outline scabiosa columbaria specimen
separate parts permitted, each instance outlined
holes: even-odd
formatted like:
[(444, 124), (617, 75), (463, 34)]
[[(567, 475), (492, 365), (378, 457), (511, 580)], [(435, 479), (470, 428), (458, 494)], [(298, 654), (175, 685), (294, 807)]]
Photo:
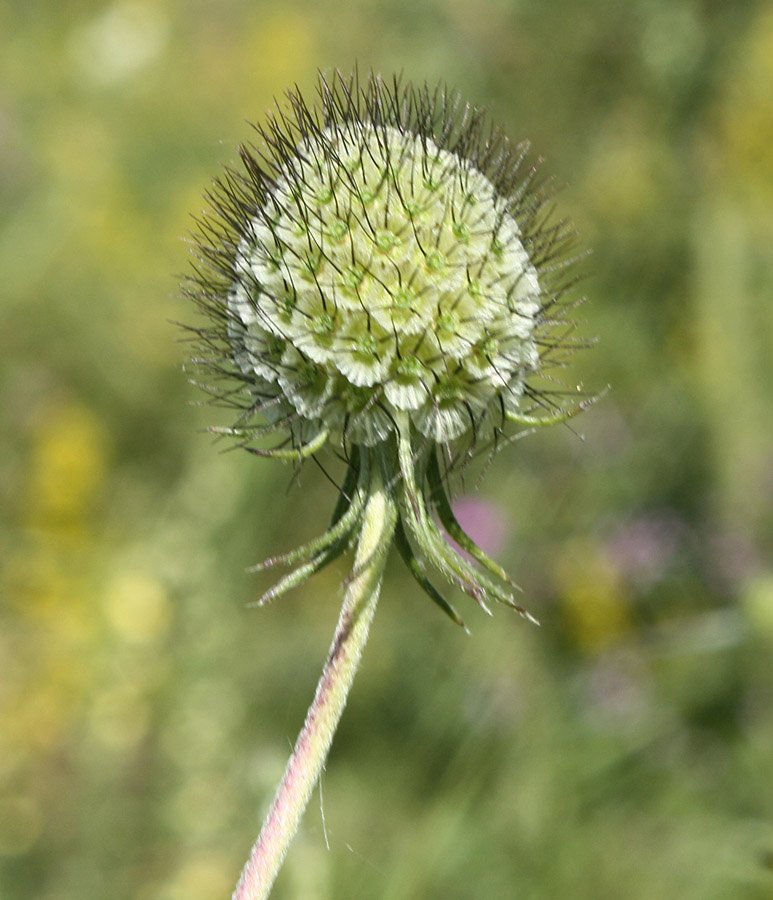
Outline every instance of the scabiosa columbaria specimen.
[[(212, 430), (232, 436), (257, 455), (301, 462), (330, 444), (347, 465), (331, 527), (316, 540), (262, 566), (285, 564), (293, 570), (263, 597), (264, 603), (300, 583), (355, 543), (357, 550), (338, 629), (314, 704), (340, 690), (341, 653), (354, 642), (350, 683), (372, 615), (388, 548), (393, 542), (421, 587), (455, 622), (461, 619), (430, 578), (431, 570), (485, 607), (490, 599), (526, 612), (513, 599), (509, 575), (470, 540), (455, 519), (448, 493), (448, 475), (481, 450), (499, 448), (518, 428), (564, 421), (584, 406), (562, 407), (548, 371), (560, 365), (574, 344), (562, 299), (569, 282), (566, 251), (571, 238), (563, 223), (549, 224), (548, 197), (525, 150), (486, 126), (484, 115), (446, 91), (337, 76), (320, 78), (317, 103), (308, 106), (297, 92), (257, 133), (257, 143), (241, 150), (242, 169), (227, 170), (210, 195), (213, 212), (202, 221), (195, 241), (198, 264), (186, 290), (211, 320), (198, 331), (201, 354), (197, 361), (215, 398), (239, 409), (235, 425)], [(279, 862), (263, 863), (272, 853), (282, 861), (275, 834), (288, 831), (287, 807), (305, 806), (305, 799), (283, 797), (282, 787), (235, 897), (266, 896)], [(284, 782), (294, 781), (310, 742), (324, 745), (322, 760), (332, 737), (307, 739), (321, 712), (313, 705)], [(335, 728), (348, 684), (331, 719)]]

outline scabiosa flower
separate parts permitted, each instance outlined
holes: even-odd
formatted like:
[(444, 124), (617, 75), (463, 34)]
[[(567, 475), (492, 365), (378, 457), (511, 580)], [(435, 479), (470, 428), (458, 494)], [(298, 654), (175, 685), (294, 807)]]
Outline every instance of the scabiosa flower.
[(212, 431), (231, 436), (256, 455), (301, 463), (330, 445), (347, 466), (329, 529), (315, 540), (256, 568), (283, 564), (292, 570), (261, 598), (264, 603), (307, 579), (353, 544), (355, 557), (333, 643), (313, 702), (272, 807), (234, 896), (238, 900), (265, 899), (321, 770), (362, 653), (377, 600), (388, 550), (394, 544), (422, 589), (459, 625), (463, 621), (438, 588), (432, 574), (467, 593), (485, 609), (493, 599), (530, 617), (514, 599), (511, 578), (467, 536), (454, 515), (449, 495), (449, 476), (481, 451), (495, 452), (521, 429), (567, 420), (586, 404), (563, 408), (551, 374), (576, 344), (562, 299), (570, 282), (566, 252), (572, 238), (564, 223), (549, 224), (549, 195), (526, 159), (527, 149), (486, 126), (484, 115), (446, 91), (337, 75), (319, 80), (317, 102), (308, 106), (297, 92), (257, 132), (256, 144), (241, 149), (242, 168), (226, 170), (209, 197), (213, 211), (200, 222), (194, 245), (198, 261), (185, 289), (210, 321), (196, 331), (200, 353), (195, 362), (215, 400), (238, 410), (236, 424)]
[[(209, 196), (215, 211), (201, 223), (196, 243), (200, 263), (187, 291), (211, 319), (211, 327), (198, 330), (204, 354), (195, 362), (228, 383), (209, 386), (219, 399), (239, 408), (237, 425), (216, 431), (232, 435), (257, 455), (301, 461), (333, 443), (349, 465), (332, 526), (317, 542), (266, 563), (300, 566), (263, 597), (265, 602), (297, 584), (341, 553), (357, 534), (369, 484), (377, 468), (397, 499), (396, 545), (420, 584), (456, 621), (461, 621), (425, 575), (427, 564), (484, 606), (489, 598), (514, 605), (507, 574), (468, 539), (455, 520), (448, 497), (447, 475), (479, 450), (499, 447), (518, 425), (536, 426), (567, 419), (583, 406), (562, 409), (543, 378), (574, 344), (560, 301), (568, 285), (566, 251), (571, 236), (564, 224), (545, 224), (548, 193), (536, 183), (536, 168), (526, 162), (526, 145), (513, 145), (498, 131), (487, 129), (483, 114), (441, 89), (432, 92), (371, 76), (366, 82), (320, 76), (317, 105), (308, 106), (298, 94), (289, 93), (289, 111), (280, 111), (258, 130), (258, 144), (241, 149), (242, 171), (228, 170)], [(470, 555), (462, 557), (447, 540), (446, 532)], [(276, 446), (263, 447), (262, 438), (279, 435)]]

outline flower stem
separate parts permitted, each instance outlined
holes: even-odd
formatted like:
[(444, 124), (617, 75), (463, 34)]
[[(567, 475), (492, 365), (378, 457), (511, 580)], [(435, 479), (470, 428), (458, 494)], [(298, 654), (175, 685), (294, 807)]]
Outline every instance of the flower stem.
[(323, 768), (361, 658), (377, 603), (385, 563), (396, 523), (396, 505), (379, 472), (375, 471), (363, 513), (353, 572), (347, 588), (332, 644), (310, 708), (269, 812), (231, 900), (265, 900), (268, 896)]

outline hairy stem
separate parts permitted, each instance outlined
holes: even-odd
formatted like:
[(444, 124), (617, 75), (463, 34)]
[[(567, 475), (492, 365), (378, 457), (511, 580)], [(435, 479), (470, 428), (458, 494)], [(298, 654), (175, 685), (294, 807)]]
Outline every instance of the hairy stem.
[(363, 514), (352, 577), (348, 584), (332, 644), (312, 703), (268, 815), (231, 900), (265, 900), (269, 895), (288, 848), (297, 830), (304, 811), (323, 768), (361, 658), (377, 603), (385, 563), (394, 532), (397, 514), (395, 501), (383, 481), (377, 466), (374, 472)]

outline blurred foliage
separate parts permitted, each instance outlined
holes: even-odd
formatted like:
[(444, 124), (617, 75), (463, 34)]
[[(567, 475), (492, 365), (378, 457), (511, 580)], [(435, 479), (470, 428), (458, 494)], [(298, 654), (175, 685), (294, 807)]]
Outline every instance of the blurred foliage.
[(313, 804), (275, 890), (276, 900), (531, 898), (756, 900), (773, 896), (773, 415), (773, 10), (764, 0), (359, 0), (223, 0), (29, 1), (0, 7), (0, 507), (0, 899), (5, 900), (204, 900), (229, 896), (305, 711), (336, 619), (343, 563), (270, 609), (245, 608), (266, 586), (244, 568), (319, 531), (334, 494), (313, 463), (300, 472), (215, 448), (201, 430), (220, 413), (189, 405), (199, 397), (180, 371), (186, 350), (173, 320), (191, 321), (172, 275), (188, 266), (184, 235), (210, 180), (288, 84), (310, 89), (317, 67), (372, 68), (455, 85), (518, 139), (529, 137), (562, 188), (558, 200), (590, 248), (583, 332), (601, 339), (569, 375), (592, 391), (611, 383), (612, 390), (576, 427), (529, 437), (495, 460), (478, 494), (508, 531), (500, 557), (518, 577), (541, 630), (499, 612), (493, 621), (467, 610), (471, 639), (449, 625), (394, 565), (390, 569), (370, 646), (323, 781), (324, 819)]

